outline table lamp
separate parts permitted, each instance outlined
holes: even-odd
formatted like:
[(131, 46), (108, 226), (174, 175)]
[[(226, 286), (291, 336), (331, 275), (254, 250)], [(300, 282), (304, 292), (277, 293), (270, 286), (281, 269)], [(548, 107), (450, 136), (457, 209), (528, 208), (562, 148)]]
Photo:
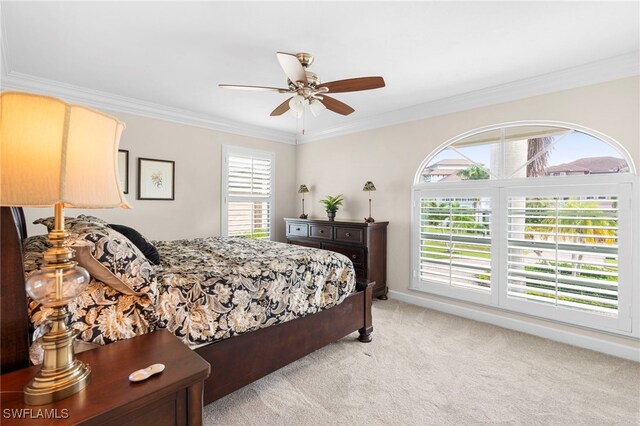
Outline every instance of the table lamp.
[(304, 195), (305, 193), (309, 193), (309, 190), (306, 185), (302, 184), (304, 185), (300, 185), (298, 192), (302, 197), (302, 214), (298, 217), (301, 219), (307, 219), (308, 215), (304, 213)]
[(39, 95), (15, 92), (2, 92), (0, 98), (0, 206), (54, 207), (55, 227), (48, 235), (52, 247), (45, 252), (42, 268), (28, 278), (25, 285), (29, 296), (46, 307), (53, 309), (51, 330), (41, 338), (45, 357), (41, 369), (33, 380), (24, 388), (25, 402), (30, 405), (42, 405), (65, 398), (85, 388), (90, 381), (91, 368), (75, 358), (73, 341), (78, 333), (67, 326), (67, 304), (81, 294), (89, 282), (89, 274), (74, 261), (74, 251), (65, 245), (69, 236), (64, 226), (64, 207), (99, 208), (129, 207), (121, 191), (118, 175), (117, 156), (120, 137), (125, 125), (115, 118), (82, 106), (68, 104), (58, 99)]
[(376, 191), (376, 188), (372, 181), (368, 181), (364, 184), (363, 191), (368, 191), (369, 195), (369, 217), (364, 219), (366, 223), (374, 223), (375, 221), (371, 216), (371, 193), (372, 191)]

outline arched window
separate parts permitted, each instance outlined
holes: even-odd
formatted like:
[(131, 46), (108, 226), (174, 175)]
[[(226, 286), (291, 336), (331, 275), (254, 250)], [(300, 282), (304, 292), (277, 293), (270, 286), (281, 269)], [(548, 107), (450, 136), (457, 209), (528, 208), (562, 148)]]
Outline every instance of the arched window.
[(637, 335), (639, 330), (632, 330), (632, 297), (634, 277), (632, 238), (632, 197), (636, 180), (634, 167), (625, 150), (615, 141), (594, 131), (563, 123), (521, 122), (493, 126), (466, 133), (447, 142), (426, 159), (417, 171), (413, 191), (413, 272), (412, 289), (489, 305), (555, 320), (627, 334)]

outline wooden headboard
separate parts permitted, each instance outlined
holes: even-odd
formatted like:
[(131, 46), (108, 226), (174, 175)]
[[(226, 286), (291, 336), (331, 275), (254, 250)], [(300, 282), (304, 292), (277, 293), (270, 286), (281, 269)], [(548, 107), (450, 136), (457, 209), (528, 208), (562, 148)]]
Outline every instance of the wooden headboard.
[(0, 372), (3, 374), (29, 366), (29, 335), (22, 249), (22, 241), (27, 235), (24, 213), (22, 208), (10, 207), (2, 207), (0, 221), (0, 334), (0, 343), (1, 357)]

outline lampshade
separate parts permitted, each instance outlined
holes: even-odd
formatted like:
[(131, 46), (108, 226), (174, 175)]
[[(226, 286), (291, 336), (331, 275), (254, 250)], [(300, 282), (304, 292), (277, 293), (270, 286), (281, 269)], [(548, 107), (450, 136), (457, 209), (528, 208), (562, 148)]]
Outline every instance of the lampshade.
[(302, 184), (304, 185), (300, 185), (298, 192), (299, 193), (308, 193), (309, 191), (309, 190), (306, 185)]
[(318, 99), (313, 99), (310, 101), (309, 108), (310, 110), (315, 117), (317, 117), (322, 111), (326, 109), (326, 106)]
[(374, 185), (372, 181), (368, 181), (364, 184), (363, 191), (376, 191), (375, 185)]
[(63, 203), (65, 207), (90, 208), (100, 208), (129, 207), (120, 188), (117, 157), (120, 136), (125, 126), (115, 118), (82, 106), (69, 104), (52, 97), (16, 92), (3, 92), (0, 97), (0, 205), (42, 207)]

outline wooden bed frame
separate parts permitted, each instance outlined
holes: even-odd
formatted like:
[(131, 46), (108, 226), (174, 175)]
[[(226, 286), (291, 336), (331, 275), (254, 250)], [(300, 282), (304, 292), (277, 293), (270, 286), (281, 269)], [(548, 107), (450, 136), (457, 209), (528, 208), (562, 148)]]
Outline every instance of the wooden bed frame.
[[(230, 338), (194, 350), (211, 364), (211, 373), (204, 385), (204, 404), (210, 403), (308, 354), (357, 330), (361, 342), (371, 342), (372, 323), (371, 308), (373, 283), (358, 283), (357, 290), (338, 305), (318, 313)], [(0, 247), (0, 278), (1, 370), (2, 374), (29, 366), (28, 348), (29, 344), (29, 333), (22, 253), (22, 241), (27, 235), (24, 214), (21, 208), (1, 207)]]

